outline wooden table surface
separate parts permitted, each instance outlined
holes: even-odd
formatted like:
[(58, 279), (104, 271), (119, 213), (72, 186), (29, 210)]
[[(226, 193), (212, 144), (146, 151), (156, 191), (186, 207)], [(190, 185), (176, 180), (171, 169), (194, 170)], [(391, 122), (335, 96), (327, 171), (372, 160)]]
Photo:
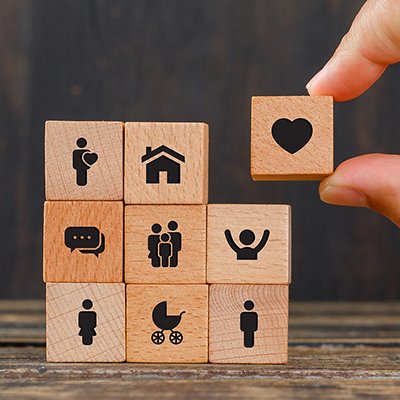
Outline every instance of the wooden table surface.
[(0, 301), (0, 398), (15, 399), (51, 399), (55, 398), (114, 399), (136, 398), (155, 399), (288, 399), (292, 398), (303, 399), (323, 398), (328, 399), (365, 398), (400, 399), (400, 303), (293, 303), (290, 310), (289, 349), (289, 364), (281, 366), (214, 365), (210, 364), (194, 365), (102, 364), (48, 364), (45, 360), (45, 328), (44, 303), (39, 301)]

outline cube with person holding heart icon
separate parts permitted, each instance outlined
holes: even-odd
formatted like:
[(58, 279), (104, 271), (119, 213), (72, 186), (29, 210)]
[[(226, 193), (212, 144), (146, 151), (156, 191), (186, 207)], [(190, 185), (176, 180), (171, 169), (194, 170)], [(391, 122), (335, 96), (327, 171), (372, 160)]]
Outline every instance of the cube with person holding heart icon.
[(123, 136), (124, 126), (123, 122), (101, 121), (47, 121), (45, 131), (45, 187), (47, 200), (123, 200)]
[(252, 98), (251, 147), (251, 175), (254, 180), (318, 180), (333, 173), (333, 98), (328, 96), (280, 96), (276, 97), (258, 96)]

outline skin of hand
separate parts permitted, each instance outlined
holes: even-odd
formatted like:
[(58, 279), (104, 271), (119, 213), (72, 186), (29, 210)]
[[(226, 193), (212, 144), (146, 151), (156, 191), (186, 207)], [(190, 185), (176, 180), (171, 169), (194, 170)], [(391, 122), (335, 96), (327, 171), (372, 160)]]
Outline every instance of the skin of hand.
[[(383, 73), (388, 65), (400, 62), (400, 0), (367, 0), (356, 17), (349, 31), (344, 37), (333, 55), (321, 71), (316, 74), (306, 86), (310, 95), (332, 95), (335, 101), (346, 101), (357, 97), (366, 91)], [(320, 196), (322, 201), (332, 204), (363, 207), (367, 207), (384, 215), (400, 227), (400, 155), (371, 154), (353, 158), (342, 163), (331, 176), (324, 179), (320, 185)]]

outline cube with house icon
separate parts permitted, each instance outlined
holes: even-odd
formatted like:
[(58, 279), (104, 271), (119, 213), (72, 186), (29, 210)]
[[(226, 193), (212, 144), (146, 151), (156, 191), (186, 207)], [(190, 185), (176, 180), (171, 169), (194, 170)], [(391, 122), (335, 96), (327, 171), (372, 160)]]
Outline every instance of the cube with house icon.
[(159, 184), (161, 174), (165, 172), (167, 184), (179, 184), (181, 181), (181, 163), (185, 163), (185, 156), (177, 152), (166, 146), (162, 145), (154, 149), (149, 146), (146, 147), (146, 152), (142, 157), (142, 161), (146, 166), (146, 184)]
[(125, 204), (207, 204), (208, 200), (208, 127), (205, 123), (127, 122), (125, 126), (124, 199)]

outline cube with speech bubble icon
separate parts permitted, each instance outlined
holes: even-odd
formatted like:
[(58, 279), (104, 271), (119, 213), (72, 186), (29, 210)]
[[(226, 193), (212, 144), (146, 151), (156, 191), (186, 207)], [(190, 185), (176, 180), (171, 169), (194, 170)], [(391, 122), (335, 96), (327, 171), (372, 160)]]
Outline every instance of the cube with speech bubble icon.
[(104, 233), (100, 233), (99, 229), (95, 227), (70, 227), (65, 230), (65, 245), (73, 251), (77, 248), (83, 254), (94, 254), (97, 258), (101, 252), (102, 254), (105, 249), (105, 237)]
[(47, 201), (44, 208), (44, 281), (68, 283), (80, 282), (111, 283), (123, 282), (123, 202), (53, 201)]

